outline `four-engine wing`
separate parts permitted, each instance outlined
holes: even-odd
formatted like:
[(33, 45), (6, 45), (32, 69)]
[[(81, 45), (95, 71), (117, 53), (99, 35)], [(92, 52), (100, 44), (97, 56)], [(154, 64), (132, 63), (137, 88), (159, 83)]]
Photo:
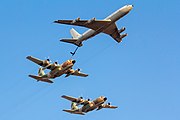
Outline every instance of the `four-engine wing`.
[(94, 18), (93, 18), (89, 20), (80, 20), (80, 18), (78, 18), (74, 20), (58, 20), (53, 22), (55, 23), (66, 24), (71, 25), (80, 26), (92, 29), (96, 31), (104, 26), (105, 26), (111, 23), (111, 20), (97, 20)]

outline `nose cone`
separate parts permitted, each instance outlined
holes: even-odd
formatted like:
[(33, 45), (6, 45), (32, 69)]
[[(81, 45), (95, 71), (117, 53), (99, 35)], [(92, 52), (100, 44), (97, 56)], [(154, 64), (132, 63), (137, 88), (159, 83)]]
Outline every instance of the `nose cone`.
[(132, 5), (128, 5), (129, 9), (132, 10), (134, 6)]
[(74, 65), (76, 61), (74, 60), (72, 60), (72, 62)]
[(105, 101), (108, 99), (105, 97), (104, 100)]

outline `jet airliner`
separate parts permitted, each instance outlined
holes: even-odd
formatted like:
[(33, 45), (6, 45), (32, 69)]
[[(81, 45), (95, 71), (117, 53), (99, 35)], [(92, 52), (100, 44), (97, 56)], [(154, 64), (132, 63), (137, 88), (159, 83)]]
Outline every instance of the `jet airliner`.
[(125, 27), (122, 27), (122, 28), (118, 30), (118, 29), (115, 22), (126, 15), (127, 14), (132, 10), (133, 6), (134, 5), (126, 5), (124, 6), (113, 13), (107, 17), (103, 20), (96, 20), (96, 18), (93, 18), (89, 20), (82, 20), (79, 18), (78, 18), (74, 20), (60, 20), (54, 21), (54, 23), (65, 24), (79, 26), (85, 27), (90, 29), (88, 30), (81, 35), (76, 30), (72, 28), (70, 31), (72, 38), (68, 38), (62, 39), (60, 41), (73, 44), (79, 47), (80, 47), (83, 45), (82, 42), (100, 33), (104, 33), (110, 35), (115, 41), (119, 43), (121, 42), (123, 38), (127, 36), (127, 33), (121, 34), (125, 29)]

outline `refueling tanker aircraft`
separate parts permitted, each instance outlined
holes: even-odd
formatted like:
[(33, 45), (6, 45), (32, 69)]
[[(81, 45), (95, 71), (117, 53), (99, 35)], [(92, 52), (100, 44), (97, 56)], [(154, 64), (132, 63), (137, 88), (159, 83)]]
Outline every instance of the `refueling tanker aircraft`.
[[(53, 81), (49, 79), (53, 79), (60, 76), (64, 74), (66, 74), (65, 78), (66, 77), (67, 77), (71, 75), (79, 76), (83, 77), (87, 77), (89, 75), (87, 74), (82, 73), (81, 74), (80, 69), (74, 70), (72, 68), (76, 61), (74, 60), (68, 60), (61, 64), (59, 64), (56, 62), (52, 63), (51, 64), (49, 59), (43, 60), (41, 60), (37, 58), (31, 56), (27, 56), (26, 58), (31, 61), (41, 66), (38, 71), (38, 76), (34, 75), (30, 75), (28, 76), (37, 80), (37, 81), (41, 81), (51, 83), (53, 83)], [(46, 69), (49, 69), (50, 71), (49, 73), (45, 74), (44, 70)]]
[(53, 22), (56, 23), (65, 24), (79, 26), (85, 27), (90, 29), (88, 30), (81, 35), (76, 30), (72, 28), (70, 31), (72, 38), (68, 38), (62, 39), (60, 41), (73, 44), (79, 47), (80, 47), (84, 44), (82, 44), (83, 41), (88, 39), (100, 33), (104, 33), (110, 35), (116, 42), (120, 43), (124, 37), (125, 37), (129, 34), (125, 33), (126, 34), (121, 34), (125, 29), (125, 27), (122, 27), (122, 28), (118, 30), (118, 29), (115, 22), (127, 14), (132, 10), (133, 6), (134, 5), (126, 5), (124, 6), (113, 13), (107, 17), (103, 20), (96, 20), (96, 18), (93, 18), (89, 20), (82, 20), (79, 18), (78, 18), (74, 20), (58, 20)]
[[(71, 105), (71, 109), (69, 110), (62, 110), (69, 113), (75, 114), (86, 115), (84, 114), (88, 112), (97, 109), (95, 110), (99, 110), (103, 108), (109, 108), (113, 109), (117, 108), (117, 106), (113, 106), (109, 104), (111, 103), (104, 104), (104, 103), (107, 99), (106, 97), (102, 96), (101, 96), (96, 99), (92, 101), (89, 100), (91, 99), (84, 100), (82, 97), (76, 98), (69, 96), (64, 95), (62, 96), (61, 97), (66, 99), (72, 102)], [(81, 105), (83, 106), (79, 108), (78, 106)]]

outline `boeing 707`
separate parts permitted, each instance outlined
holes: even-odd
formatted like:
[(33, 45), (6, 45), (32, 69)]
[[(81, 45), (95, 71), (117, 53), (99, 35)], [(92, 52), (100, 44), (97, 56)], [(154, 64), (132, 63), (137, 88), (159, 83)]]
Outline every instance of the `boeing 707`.
[(80, 47), (83, 45), (82, 42), (100, 33), (104, 33), (110, 35), (115, 41), (119, 43), (121, 42), (123, 38), (127, 36), (127, 33), (121, 34), (125, 29), (125, 27), (122, 27), (122, 28), (118, 30), (118, 29), (115, 22), (126, 15), (127, 14), (132, 10), (133, 6), (134, 5), (126, 5), (124, 6), (113, 13), (107, 17), (103, 20), (96, 20), (96, 18), (92, 18), (91, 20), (82, 20), (79, 18), (78, 18), (74, 20), (60, 20), (54, 21), (55, 23), (64, 24), (79, 26), (82, 26), (90, 29), (88, 30), (81, 35), (76, 30), (72, 28), (70, 31), (72, 38), (68, 38), (62, 39), (60, 41), (73, 44), (79, 47)]

